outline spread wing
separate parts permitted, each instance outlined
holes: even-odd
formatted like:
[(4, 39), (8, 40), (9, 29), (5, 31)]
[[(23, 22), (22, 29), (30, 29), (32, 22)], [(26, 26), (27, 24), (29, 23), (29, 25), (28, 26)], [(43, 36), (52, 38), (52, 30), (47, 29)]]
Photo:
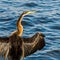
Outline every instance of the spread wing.
[[(24, 43), (24, 55), (25, 57), (33, 53), (38, 50), (42, 49), (45, 45), (44, 36), (42, 33), (36, 33), (33, 37), (29, 38), (22, 38), (22, 39)], [(4, 60), (6, 60), (6, 58), (8, 55), (9, 51), (11, 47), (9, 40), (9, 38), (1, 38), (0, 36), (0, 55), (4, 56)], [(20, 39), (19, 38), (19, 40), (20, 40)]]
[(24, 56), (27, 56), (37, 51), (38, 50), (42, 49), (45, 45), (44, 36), (42, 33), (36, 33), (33, 37), (29, 38), (23, 38), (24, 44)]
[(7, 54), (8, 56), (10, 46), (9, 43), (9, 38), (4, 38), (0, 37), (0, 56), (3, 56), (4, 58), (4, 60), (6, 60)]

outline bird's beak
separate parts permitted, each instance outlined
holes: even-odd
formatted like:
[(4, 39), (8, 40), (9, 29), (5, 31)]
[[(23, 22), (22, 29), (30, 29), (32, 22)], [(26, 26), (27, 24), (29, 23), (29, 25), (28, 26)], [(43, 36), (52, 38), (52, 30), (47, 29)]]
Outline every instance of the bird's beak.
[(28, 14), (32, 14), (37, 12), (35, 11), (32, 11), (28, 12)]

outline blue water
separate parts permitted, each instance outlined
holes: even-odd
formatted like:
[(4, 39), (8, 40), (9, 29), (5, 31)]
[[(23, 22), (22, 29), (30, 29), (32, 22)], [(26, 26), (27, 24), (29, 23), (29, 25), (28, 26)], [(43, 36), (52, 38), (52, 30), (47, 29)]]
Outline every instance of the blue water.
[[(3, 37), (9, 36), (15, 29), (16, 31), (16, 23), (20, 15), (23, 11), (29, 10), (33, 11), (32, 10), (36, 11), (36, 13), (25, 16), (22, 23), (24, 27), (23, 37), (29, 37), (33, 36), (36, 32), (41, 32), (45, 35), (45, 39), (46, 45), (42, 50), (38, 51), (31, 55), (25, 58), (25, 60), (60, 60), (60, 0), (0, 0), (0, 36)], [(2, 60), (1, 58), (0, 60)]]

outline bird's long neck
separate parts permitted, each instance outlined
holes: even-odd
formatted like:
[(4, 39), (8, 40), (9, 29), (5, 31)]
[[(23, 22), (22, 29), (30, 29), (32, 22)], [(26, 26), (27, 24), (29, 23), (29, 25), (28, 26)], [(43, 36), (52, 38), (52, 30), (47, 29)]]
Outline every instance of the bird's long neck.
[(23, 18), (23, 14), (22, 13), (17, 22), (17, 23), (18, 35), (21, 36), (23, 32), (23, 27), (21, 23)]
[(21, 25), (19, 24), (21, 23), (24, 16), (22, 13), (21, 16), (19, 18), (17, 22), (17, 25)]

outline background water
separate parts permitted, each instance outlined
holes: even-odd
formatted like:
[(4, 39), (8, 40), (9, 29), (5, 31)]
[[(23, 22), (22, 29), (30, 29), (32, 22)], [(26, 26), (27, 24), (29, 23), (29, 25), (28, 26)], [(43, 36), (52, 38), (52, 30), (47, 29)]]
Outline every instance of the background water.
[[(29, 37), (33, 36), (36, 32), (41, 32), (46, 35), (45, 36), (46, 45), (42, 50), (38, 51), (31, 55), (25, 58), (25, 60), (60, 60), (60, 0), (0, 0), (0, 36), (3, 37), (9, 36), (15, 29), (16, 31), (16, 22), (18, 19), (20, 15), (23, 11), (29, 10), (33, 10), (37, 11), (37, 12), (31, 15), (29, 15), (25, 16), (22, 23), (24, 27), (23, 37)], [(0, 60), (2, 60), (1, 58)]]

